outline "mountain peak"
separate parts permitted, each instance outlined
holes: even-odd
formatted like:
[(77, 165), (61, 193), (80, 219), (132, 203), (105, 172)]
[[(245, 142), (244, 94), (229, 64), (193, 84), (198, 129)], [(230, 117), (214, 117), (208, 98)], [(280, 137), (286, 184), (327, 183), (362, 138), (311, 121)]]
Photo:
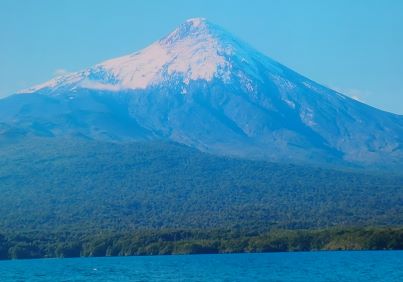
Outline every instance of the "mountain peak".
[(209, 28), (210, 25), (210, 28), (212, 24), (205, 18), (199, 17), (195, 18), (191, 18), (187, 20), (178, 27), (181, 28), (190, 29), (194, 31), (197, 30), (205, 30)]
[(62, 88), (66, 90), (78, 88), (87, 88), (114, 91), (125, 89), (144, 89), (148, 87), (172, 79), (181, 79), (185, 85), (194, 80), (204, 80), (209, 81), (218, 75), (225, 80), (230, 74), (230, 67), (229, 58), (233, 53), (233, 39), (231, 35), (219, 27), (202, 18), (193, 18), (187, 20), (165, 37), (142, 50), (125, 56), (109, 60), (79, 72), (68, 74), (45, 83), (20, 92), (29, 93), (45, 89), (52, 91)]
[(190, 24), (195, 27), (197, 27), (206, 23), (207, 22), (206, 18), (201, 17), (197, 17), (195, 18), (191, 18), (187, 20), (186, 19), (186, 23)]
[(215, 38), (217, 41), (221, 35), (225, 32), (219, 27), (206, 20), (205, 18), (192, 18), (187, 20), (181, 24), (172, 32), (162, 39), (160, 41), (161, 43), (166, 45), (175, 44), (176, 42), (188, 39), (199, 40), (197, 39), (204, 40)]
[[(50, 126), (48, 135), (60, 134), (53, 122), (42, 123), (47, 118), (41, 115), (55, 115), (54, 121), (70, 116), (72, 109), (80, 109), (62, 126), (70, 126), (71, 122), (79, 120), (91, 112), (87, 121), (90, 127), (85, 127), (85, 131), (76, 131), (85, 136), (94, 137), (117, 134), (112, 139), (138, 138), (157, 136), (214, 153), (273, 159), (289, 159), (312, 161), (323, 159), (330, 162), (342, 160), (353, 162), (380, 163), (389, 159), (402, 164), (403, 122), (401, 117), (378, 111), (318, 84), (261, 54), (218, 26), (200, 18), (186, 20), (171, 33), (142, 50), (128, 55), (106, 61), (81, 71), (58, 77), (44, 84), (32, 88), (22, 93), (37, 93), (34, 98), (43, 99), (44, 94), (56, 100), (62, 100), (63, 109), (48, 111), (37, 107), (39, 120), (31, 129), (43, 135), (42, 127)], [(109, 130), (109, 116), (98, 117), (106, 106), (119, 121), (127, 113), (129, 119), (118, 123), (117, 130)], [(20, 117), (22, 126), (26, 124), (25, 116), (35, 105), (16, 110), (16, 117)], [(6, 103), (0, 110), (0, 116), (14, 119), (13, 115), (3, 114), (9, 110)], [(122, 93), (129, 101), (116, 101), (111, 93)], [(122, 102), (124, 107), (117, 112), (115, 106), (119, 108)], [(120, 126), (130, 125), (131, 131)], [(94, 104), (86, 102), (94, 97)], [(0, 131), (5, 128), (0, 121)], [(61, 115), (58, 110), (67, 110)]]

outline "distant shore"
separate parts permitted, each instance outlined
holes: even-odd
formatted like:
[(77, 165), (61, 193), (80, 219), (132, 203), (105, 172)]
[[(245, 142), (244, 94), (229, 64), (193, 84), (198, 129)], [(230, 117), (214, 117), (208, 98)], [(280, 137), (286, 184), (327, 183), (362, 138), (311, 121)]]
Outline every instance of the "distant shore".
[(261, 232), (236, 229), (217, 229), (203, 230), (199, 229), (187, 230), (148, 230), (125, 232), (103, 231), (81, 233), (77, 231), (40, 232), (36, 231), (19, 233), (15, 232), (0, 235), (0, 259), (64, 258), (73, 257), (135, 256), (152, 255), (197, 254), (243, 253), (288, 252), (299, 251), (340, 250), (403, 250), (403, 227), (366, 227), (364, 228), (335, 228), (312, 230), (290, 230), (278, 229)]

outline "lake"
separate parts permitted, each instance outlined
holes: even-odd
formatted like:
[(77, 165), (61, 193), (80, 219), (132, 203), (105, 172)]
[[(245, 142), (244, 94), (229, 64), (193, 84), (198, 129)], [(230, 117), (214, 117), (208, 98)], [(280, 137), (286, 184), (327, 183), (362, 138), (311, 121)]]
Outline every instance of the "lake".
[(403, 251), (343, 251), (341, 252), (311, 252), (289, 253), (243, 254), (165, 256), (88, 258), (23, 260), (7, 261), (0, 261), (0, 282), (13, 281), (339, 281), (403, 281)]

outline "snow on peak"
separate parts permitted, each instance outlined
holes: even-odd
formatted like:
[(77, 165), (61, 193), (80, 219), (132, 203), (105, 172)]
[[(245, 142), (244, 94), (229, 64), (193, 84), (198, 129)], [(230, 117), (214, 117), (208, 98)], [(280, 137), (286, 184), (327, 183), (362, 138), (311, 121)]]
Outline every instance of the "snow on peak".
[(21, 92), (33, 92), (47, 88), (53, 90), (63, 87), (68, 89), (81, 88), (87, 88), (114, 91), (126, 89), (144, 89), (168, 80), (173, 77), (179, 78), (186, 84), (195, 80), (202, 80), (211, 81), (215, 76), (226, 82), (230, 76), (232, 66), (229, 57), (235, 53), (247, 53), (235, 49), (238, 43), (232, 37), (219, 27), (202, 18), (193, 18), (186, 21), (165, 37), (142, 50), (125, 56), (109, 60), (82, 71), (62, 76), (40, 85), (31, 88)]
[(191, 18), (187, 20), (186, 19), (186, 23), (189, 23), (196, 27), (206, 23), (207, 20), (205, 18), (199, 17), (197, 18)]
[(180, 26), (167, 36), (144, 49), (140, 51), (130, 55), (107, 61), (96, 66), (108, 73), (112, 73), (122, 88), (137, 89), (144, 89), (151, 85), (156, 84), (166, 79), (175, 75), (181, 76), (186, 85), (189, 81), (201, 79), (209, 81), (222, 70), (229, 70), (229, 64), (226, 60), (224, 55), (228, 53), (221, 45), (219, 40), (211, 32), (206, 20), (198, 18), (189, 20)]

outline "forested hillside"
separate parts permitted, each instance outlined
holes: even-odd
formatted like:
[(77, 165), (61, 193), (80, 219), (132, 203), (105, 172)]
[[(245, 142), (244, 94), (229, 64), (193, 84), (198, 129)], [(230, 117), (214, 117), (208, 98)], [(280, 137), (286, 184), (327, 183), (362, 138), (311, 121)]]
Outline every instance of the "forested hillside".
[(227, 228), (239, 226), (262, 230), (270, 228), (310, 228), (336, 226), (389, 225), (403, 224), (403, 178), (398, 176), (316, 168), (312, 167), (233, 159), (209, 155), (181, 145), (158, 142), (121, 144), (80, 140), (37, 138), (9, 146), (2, 146), (0, 152), (0, 230), (75, 230), (79, 229), (94, 230), (126, 230), (172, 228), (198, 228), (202, 227)]

